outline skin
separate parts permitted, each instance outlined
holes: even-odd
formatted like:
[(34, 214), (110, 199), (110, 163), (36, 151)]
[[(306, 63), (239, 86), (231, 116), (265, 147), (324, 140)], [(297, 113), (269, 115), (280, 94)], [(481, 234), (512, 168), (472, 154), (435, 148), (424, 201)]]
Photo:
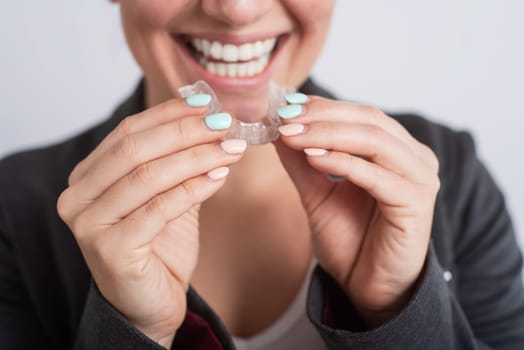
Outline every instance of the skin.
[[(109, 302), (147, 336), (169, 348), (186, 314), (186, 292), (189, 284), (201, 285), (206, 298), (205, 275), (213, 266), (213, 255), (218, 259), (229, 256), (228, 246), (242, 246), (241, 230), (229, 227), (223, 232), (232, 232), (229, 238), (208, 249), (213, 236), (208, 228), (222, 216), (243, 209), (248, 213), (254, 202), (239, 198), (238, 194), (252, 188), (256, 205), (274, 206), (275, 198), (256, 189), (274, 188), (281, 198), (297, 198), (275, 208), (277, 232), (297, 242), (297, 253), (277, 243), (267, 252), (280, 251), (280, 257), (296, 257), (303, 265), (283, 277), (297, 282), (286, 289), (291, 298), (304, 274), (311, 248), (321, 265), (338, 283), (371, 327), (379, 325), (398, 315), (411, 297), (423, 268), (427, 252), (436, 195), (439, 188), (437, 159), (427, 147), (416, 140), (399, 124), (376, 108), (310, 96), (303, 114), (282, 122), (304, 125), (304, 132), (293, 136), (283, 136), (274, 144), (230, 155), (220, 148), (220, 140), (228, 131), (211, 131), (203, 123), (206, 107), (192, 108), (176, 97), (175, 90), (196, 80), (181, 62), (168, 34), (174, 25), (190, 31), (196, 28), (231, 34), (266, 32), (278, 27), (290, 31), (289, 41), (272, 77), (282, 85), (299, 86), (306, 78), (324, 43), (334, 2), (316, 0), (199, 1), (123, 0), (119, 2), (125, 34), (131, 50), (145, 74), (148, 109), (121, 122), (87, 158), (80, 162), (70, 175), (69, 186), (58, 199), (57, 210), (76, 238), (99, 290)], [(263, 111), (259, 89), (235, 91), (217, 91), (225, 110), (234, 113), (244, 108)], [(262, 221), (257, 221), (252, 238), (258, 246), (273, 239)], [(229, 181), (212, 179), (206, 174), (213, 169), (232, 166)], [(306, 155), (310, 148), (329, 150), (320, 156)], [(292, 216), (298, 218), (296, 228), (282, 227)], [(343, 182), (327, 180), (326, 173), (343, 176)], [(239, 266), (252, 266), (248, 255)], [(269, 279), (259, 283), (264, 286), (278, 281)], [(201, 247), (205, 252), (200, 259), (198, 254)], [(248, 269), (246, 276), (253, 276), (253, 270)]]
[[(143, 0), (120, 0), (120, 5), (124, 32), (129, 46), (136, 60), (144, 72), (148, 84), (147, 95), (147, 102), (150, 107), (176, 96), (178, 87), (192, 83), (201, 78), (189, 69), (180, 69), (186, 64), (179, 51), (175, 49), (169, 33), (178, 32), (195, 34), (212, 33), (243, 35), (258, 33), (267, 33), (290, 32), (286, 50), (282, 54), (278, 68), (271, 78), (283, 86), (299, 86), (307, 77), (324, 43), (329, 27), (334, 1), (289, 0), (285, 1), (263, 0), (256, 1), (214, 0), (195, 1)], [(246, 109), (262, 115), (267, 103), (267, 85), (251, 89), (239, 89), (231, 92), (215, 89), (223, 108), (235, 115), (240, 115)]]

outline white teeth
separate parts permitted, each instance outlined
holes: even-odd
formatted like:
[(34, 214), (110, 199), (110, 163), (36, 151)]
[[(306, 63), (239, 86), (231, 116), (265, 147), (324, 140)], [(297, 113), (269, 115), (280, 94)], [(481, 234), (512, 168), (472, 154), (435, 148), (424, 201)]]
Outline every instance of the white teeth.
[(264, 53), (264, 46), (262, 42), (261, 41), (257, 41), (254, 46), (254, 56), (259, 57)]
[(249, 43), (248, 43), (240, 46), (238, 51), (239, 55), (239, 59), (243, 61), (247, 61), (252, 59), (253, 57), (253, 45)]
[(217, 74), (221, 76), (225, 76), (227, 73), (227, 68), (225, 63), (217, 63), (216, 66), (217, 70)]
[(269, 57), (268, 55), (264, 55), (266, 56), (261, 57), (258, 62), (259, 67), (259, 71), (258, 72), (260, 73), (265, 69), (269, 62)]
[(213, 74), (217, 74), (216, 64), (212, 62), (208, 62), (205, 67), (206, 67), (206, 68), (209, 72)]
[(276, 43), (276, 38), (271, 38), (273, 39), (268, 39), (264, 41), (264, 51), (269, 53), (270, 52), (272, 51)]
[(269, 55), (265, 55), (260, 58), (249, 62), (241, 63), (210, 62), (205, 58), (202, 57), (199, 62), (207, 71), (213, 74), (221, 76), (226, 76), (231, 78), (240, 77), (249, 77), (254, 75), (259, 74), (265, 70), (269, 62)]
[(267, 39), (250, 43), (245, 43), (239, 46), (232, 44), (223, 44), (217, 41), (211, 42), (205, 39), (196, 38), (192, 38), (191, 43), (193, 47), (199, 54), (196, 55), (196, 61), (208, 71), (213, 74), (232, 78), (239, 77), (250, 77), (259, 74), (265, 70), (269, 62), (270, 56), (277, 42), (276, 38)]
[(238, 59), (238, 50), (237, 46), (231, 44), (227, 44), (223, 46), (222, 55), (224, 61), (229, 62), (236, 62)]
[(247, 74), (247, 64), (245, 63), (241, 63), (243, 64), (237, 64), (237, 76), (241, 77), (245, 77)]
[(200, 39), (194, 39), (193, 43), (194, 43), (195, 46), (198, 51), (202, 51), (203, 50), (202, 45), (202, 40)]
[(217, 43), (216, 41), (212, 43), (210, 47), (210, 56), (218, 60), (222, 59), (222, 46), (218, 41)]
[(252, 76), (256, 74), (255, 69), (255, 62), (251, 61), (252, 62), (247, 63), (247, 76)]
[(258, 41), (250, 43), (246, 43), (239, 46), (231, 44), (223, 44), (217, 41), (211, 42), (205, 39), (192, 38), (191, 43), (196, 50), (206, 57), (211, 57), (217, 60), (221, 60), (226, 62), (247, 61), (253, 59), (262, 57), (264, 55), (271, 53), (275, 46), (277, 41), (276, 38), (267, 39), (262, 41)]
[(227, 68), (227, 73), (228, 77), (232, 77), (233, 78), (237, 76), (238, 66), (240, 65), (236, 64), (226, 64)]
[[(211, 45), (209, 41), (205, 40), (201, 40), (201, 50), (199, 50), (205, 57), (209, 57), (210, 53), (210, 49)], [(197, 49), (198, 51), (198, 46)]]

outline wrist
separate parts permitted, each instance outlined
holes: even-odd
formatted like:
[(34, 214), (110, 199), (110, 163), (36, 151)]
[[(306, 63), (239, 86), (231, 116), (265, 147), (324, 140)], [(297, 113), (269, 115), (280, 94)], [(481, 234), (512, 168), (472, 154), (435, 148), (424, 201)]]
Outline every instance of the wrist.
[(166, 349), (170, 349), (173, 343), (176, 333), (174, 333), (172, 334), (167, 336), (161, 339), (155, 340), (156, 339), (152, 339), (155, 341), (160, 345), (166, 348)]
[(142, 333), (150, 339), (160, 345), (168, 349), (170, 349), (174, 340), (176, 334), (176, 330), (169, 330), (165, 331), (139, 326), (141, 325), (134, 324), (134, 328), (135, 327)]
[(409, 303), (415, 293), (418, 283), (416, 282), (412, 284), (401, 293), (396, 296), (392, 301), (384, 305), (365, 305), (352, 300), (353, 304), (367, 326), (372, 328), (376, 328), (386, 323), (399, 315)]

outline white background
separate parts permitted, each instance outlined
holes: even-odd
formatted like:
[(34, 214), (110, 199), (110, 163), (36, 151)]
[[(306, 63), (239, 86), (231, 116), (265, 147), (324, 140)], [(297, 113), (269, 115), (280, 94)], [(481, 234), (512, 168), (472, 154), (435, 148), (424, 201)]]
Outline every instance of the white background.
[[(391, 111), (406, 110), (419, 112), (433, 119), (474, 133), (481, 156), (497, 179), (505, 194), (522, 242), (524, 242), (524, 156), (524, 113), (521, 104), (524, 91), (524, 0), (449, 0), (433, 1), (399, 0), (393, 1), (379, 0), (355, 1), (339, 0), (329, 41), (314, 73), (318, 81), (345, 98), (374, 104)], [(38, 1), (5, 1), (0, 14), (0, 93), (2, 104), (0, 136), (0, 156), (19, 149), (39, 145), (65, 137), (107, 117), (118, 102), (131, 92), (140, 74), (127, 49), (121, 34), (117, 7), (106, 0), (71, 0)]]

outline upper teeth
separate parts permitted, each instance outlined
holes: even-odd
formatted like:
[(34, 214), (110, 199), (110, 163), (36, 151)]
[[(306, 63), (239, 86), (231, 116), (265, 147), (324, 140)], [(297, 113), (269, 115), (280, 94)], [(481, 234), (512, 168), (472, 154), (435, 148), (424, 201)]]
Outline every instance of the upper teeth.
[(211, 42), (205, 39), (192, 38), (191, 42), (193, 46), (198, 52), (202, 53), (204, 57), (212, 57), (213, 59), (228, 62), (248, 61), (254, 59), (258, 59), (270, 53), (276, 45), (276, 38), (273, 38), (261, 41), (257, 41), (252, 43), (246, 43), (239, 46), (231, 44), (223, 44), (217, 41)]

